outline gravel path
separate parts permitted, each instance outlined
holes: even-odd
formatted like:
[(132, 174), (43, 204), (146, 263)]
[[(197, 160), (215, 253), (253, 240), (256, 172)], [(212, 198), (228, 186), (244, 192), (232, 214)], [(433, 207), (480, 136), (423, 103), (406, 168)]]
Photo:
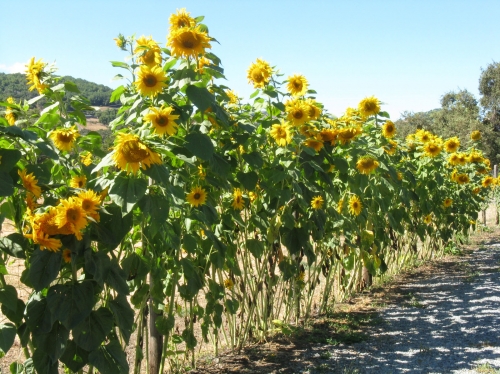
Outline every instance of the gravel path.
[(437, 268), (434, 273), (424, 279), (417, 279), (399, 286), (408, 295), (405, 303), (390, 304), (379, 313), (384, 323), (369, 329), (370, 338), (363, 342), (350, 345), (342, 345), (328, 349), (331, 356), (324, 361), (323, 372), (356, 373), (496, 373), (500, 365), (500, 243), (485, 246), (467, 257), (458, 259), (458, 271), (450, 272), (450, 269)]

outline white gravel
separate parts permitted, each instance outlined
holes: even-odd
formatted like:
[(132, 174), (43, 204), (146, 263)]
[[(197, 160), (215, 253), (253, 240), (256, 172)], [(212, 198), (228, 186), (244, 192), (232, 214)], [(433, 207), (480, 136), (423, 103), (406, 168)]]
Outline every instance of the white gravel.
[(463, 263), (462, 269), (455, 274), (438, 271), (431, 277), (424, 280), (414, 280), (402, 287), (407, 293), (411, 293), (414, 303), (409, 301), (403, 305), (389, 305), (379, 313), (384, 322), (380, 325), (371, 327), (369, 339), (355, 344), (338, 346), (329, 348), (330, 358), (325, 361), (324, 372), (341, 373), (465, 373), (495, 373), (500, 367), (500, 244), (492, 244), (474, 252), (469, 258), (459, 258)]

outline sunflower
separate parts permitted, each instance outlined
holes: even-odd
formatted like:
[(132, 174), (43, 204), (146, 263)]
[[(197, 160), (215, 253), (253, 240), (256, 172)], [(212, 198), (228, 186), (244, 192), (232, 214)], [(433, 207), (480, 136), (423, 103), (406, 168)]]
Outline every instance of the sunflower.
[(310, 138), (311, 139), (307, 139), (304, 143), (304, 145), (315, 150), (317, 152), (318, 152), (322, 149), (324, 145), (323, 141), (322, 141), (318, 139)]
[(476, 195), (480, 193), (479, 192), (481, 191), (481, 188), (479, 187), (475, 187), (472, 191), (472, 193)]
[(380, 101), (376, 98), (373, 96), (369, 97), (367, 97), (362, 100), (358, 105), (358, 109), (362, 117), (367, 117), (371, 115), (375, 115), (380, 112)]
[(141, 141), (138, 136), (132, 134), (118, 133), (115, 142), (115, 150), (113, 155), (113, 159), (117, 167), (126, 172), (136, 174), (139, 168), (145, 169), (150, 167), (151, 164), (161, 164), (161, 159), (159, 155), (150, 149), (143, 143)]
[(396, 129), (395, 125), (392, 121), (388, 120), (389, 121), (386, 121), (382, 127), (382, 135), (387, 138), (392, 138), (394, 137), (396, 133)]
[(425, 143), (431, 141), (433, 138), (433, 134), (428, 131), (421, 129), (419, 129), (415, 134), (415, 136), (420, 142)]
[(319, 209), (321, 209), (324, 203), (324, 200), (322, 196), (315, 196), (311, 201), (311, 207), (316, 210)]
[(198, 168), (198, 172), (197, 170), (198, 177), (202, 180), (204, 180), (206, 177), (206, 171), (201, 164), (200, 166), (199, 164)]
[(446, 142), (444, 144), (445, 151), (449, 153), (455, 153), (458, 149), (460, 145), (460, 139), (459, 141), (458, 137), (453, 137), (446, 140)]
[(101, 201), (100, 197), (97, 193), (92, 190), (86, 190), (88, 191), (83, 191), (78, 194), (77, 197), (79, 200), (82, 208), (88, 216), (92, 217), (94, 220), (99, 221), (99, 215), (97, 211), (100, 207)]
[(423, 219), (424, 223), (428, 225), (432, 222), (432, 214), (428, 214), (430, 215), (426, 215)]
[(289, 93), (293, 96), (302, 96), (306, 93), (308, 86), (308, 82), (306, 78), (302, 75), (295, 74), (297, 75), (290, 76), (288, 79), (287, 89)]
[(481, 152), (473, 149), (469, 154), (470, 155), (466, 155), (466, 160), (470, 163), (474, 163), (479, 164), (477, 163), (482, 163), (484, 160), (483, 156)]
[(457, 156), (458, 160), (458, 164), (463, 166), (464, 165), (467, 163), (467, 159), (468, 159), (466, 154), (464, 153), (458, 153)]
[(369, 156), (364, 156), (360, 158), (359, 158), (356, 164), (356, 166), (360, 173), (363, 174), (367, 175), (371, 173), (379, 166), (379, 162), (373, 158)]
[(155, 132), (159, 135), (165, 136), (165, 134), (172, 135), (176, 133), (178, 126), (175, 120), (179, 119), (179, 115), (172, 114), (173, 109), (171, 106), (166, 108), (150, 108), (151, 113), (144, 116), (144, 120), (152, 123)]
[(258, 195), (257, 194), (256, 192), (250, 191), (248, 194), (249, 199), (251, 203), (252, 203), (257, 200)]
[(336, 209), (339, 214), (341, 214), (343, 209), (344, 200), (342, 199), (340, 200), (339, 200), (337, 205), (337, 209)]
[(453, 202), (454, 201), (450, 198), (446, 198), (443, 202), (443, 207), (447, 208), (451, 206)]
[(424, 143), (423, 149), (426, 155), (433, 158), (437, 156), (441, 152), (442, 148), (440, 144), (436, 142), (432, 141), (431, 141)]
[(189, 194), (187, 194), (186, 201), (192, 206), (197, 207), (204, 204), (206, 200), (207, 194), (205, 190), (199, 186), (193, 188)]
[(272, 69), (270, 65), (265, 61), (258, 58), (255, 63), (251, 64), (247, 72), (247, 77), (250, 82), (254, 84), (254, 88), (263, 88), (269, 81), (272, 73)]
[(137, 74), (137, 79), (134, 84), (141, 95), (153, 97), (160, 93), (165, 86), (166, 88), (166, 83), (167, 78), (164, 72), (160, 66), (149, 67), (146, 65), (141, 65), (139, 70)]
[(391, 140), (390, 139), (386, 148), (384, 148), (384, 150), (385, 152), (390, 155), (394, 155), (396, 153), (397, 149), (397, 144), (395, 141)]
[(41, 188), (37, 185), (38, 181), (34, 175), (33, 173), (27, 174), (27, 172), (25, 168), (24, 170), (20, 171), (19, 169), (18, 174), (20, 176), (22, 183), (25, 189), (32, 193), (38, 199), (41, 195)]
[(362, 204), (358, 196), (357, 195), (353, 195), (349, 200), (349, 212), (353, 215), (357, 216), (361, 213), (362, 209)]
[(309, 109), (305, 102), (301, 100), (295, 100), (291, 101), (288, 101), (285, 108), (287, 113), (287, 118), (290, 123), (295, 126), (300, 126), (309, 120), (309, 114), (308, 116)]
[[(17, 111), (10, 107), (7, 107), (5, 113), (5, 117), (9, 125), (12, 126), (14, 125), (17, 119), (18, 115)], [(15, 102), (13, 98), (12, 97), (8, 97), (6, 101), (10, 104), (15, 104)]]
[(47, 235), (42, 233), (39, 233), (41, 234), (35, 237), (32, 237), (34, 243), (39, 245), (40, 246), (40, 250), (44, 250), (46, 249), (50, 251), (57, 252), (59, 251), (61, 246), (62, 246), (62, 242), (59, 239), (51, 238)]
[(309, 98), (304, 101), (304, 102), (308, 109), (307, 112), (308, 116), (310, 120), (318, 120), (322, 113), (322, 110), (317, 106), (317, 102), (313, 99)]
[(229, 278), (228, 278), (224, 280), (224, 288), (231, 290), (234, 286), (234, 282)]
[(470, 180), (467, 174), (457, 174), (455, 178), (455, 181), (460, 184), (464, 184), (469, 183)]
[(479, 141), (480, 140), (482, 136), (480, 131), (476, 130), (474, 131), (472, 131), (470, 135), (471, 140), (475, 141)]
[(71, 261), (71, 251), (68, 249), (64, 249), (62, 253), (62, 257), (64, 262), (66, 263), (70, 263)]
[(87, 152), (80, 154), (80, 160), (85, 166), (89, 166), (92, 162), (92, 153), (88, 152)]
[(192, 28), (190, 27), (184, 27), (170, 32), (167, 42), (171, 49), (171, 55), (178, 58), (183, 57), (187, 58), (190, 57), (196, 58), (197, 56), (205, 54), (205, 48), (212, 48), (209, 42), (210, 38), (207, 33), (201, 30), (200, 26)]
[(153, 40), (151, 36), (147, 37), (146, 36), (142, 36), (136, 40), (137, 45), (134, 50), (134, 54), (140, 54), (136, 61), (142, 64), (152, 67), (162, 64), (162, 57), (160, 48), (158, 44)]
[(237, 210), (242, 210), (244, 207), (244, 202), (242, 193), (240, 189), (239, 188), (235, 188), (233, 192), (233, 198), (232, 207)]
[(28, 85), (32, 85), (29, 87), (29, 91), (33, 91), (35, 88), (40, 94), (49, 86), (43, 83), (42, 84), (42, 80), (46, 75), (44, 69), (47, 64), (43, 62), (41, 58), (35, 63), (35, 57), (32, 57), (30, 61), (26, 66), (27, 68), (26, 73), (26, 77)]
[(238, 103), (239, 99), (236, 93), (232, 90), (226, 90), (225, 92), (229, 99), (229, 103), (232, 104), (236, 104)]
[(32, 193), (27, 193), (26, 199), (25, 200), (27, 208), (31, 211), (35, 210), (38, 206), (36, 199)]
[(337, 139), (337, 131), (333, 129), (324, 129), (320, 131), (319, 132), (317, 136), (322, 140), (320, 141), (326, 142), (330, 142), (331, 145), (334, 145)]
[(343, 145), (348, 144), (353, 140), (359, 135), (363, 132), (362, 131), (359, 127), (346, 127), (339, 130), (338, 129), (337, 138)]
[(495, 178), (491, 176), (485, 176), (487, 177), (483, 178), (482, 182), (481, 182), (483, 187), (486, 188), (492, 185), (494, 185), (495, 181)]
[(169, 19), (170, 27), (170, 32), (178, 30), (183, 28), (186, 27), (190, 28), (195, 26), (197, 24), (196, 23), (195, 19), (191, 17), (189, 12), (187, 12), (185, 8), (181, 8), (183, 9), (177, 9), (175, 14), (172, 14)]
[(49, 137), (53, 142), (56, 148), (62, 151), (71, 151), (77, 138), (80, 136), (76, 126), (70, 128), (54, 130)]
[(211, 63), (211, 61), (205, 57), (203, 55), (202, 57), (198, 59), (198, 69), (199, 73), (203, 74), (204, 70), (204, 66), (209, 66)]
[(460, 164), (460, 159), (458, 154), (456, 153), (451, 153), (451, 154), (448, 158), (448, 163), (451, 165), (455, 166)]
[(285, 146), (290, 143), (292, 139), (290, 131), (290, 126), (284, 122), (282, 120), (281, 124), (276, 124), (272, 125), (272, 128), (269, 133), (276, 141), (279, 146)]
[(80, 176), (74, 176), (70, 181), (69, 185), (73, 188), (83, 188), (86, 184), (87, 180), (86, 176), (82, 175)]
[(79, 199), (73, 197), (69, 197), (71, 198), (61, 200), (60, 205), (56, 207), (57, 211), (57, 214), (55, 218), (55, 221), (58, 227), (61, 228), (67, 225), (72, 234), (74, 234), (78, 240), (82, 239), (81, 231), (87, 226), (88, 222), (85, 211), (82, 207)]
[(116, 46), (125, 51), (126, 51), (125, 45), (126, 47), (126, 41), (125, 37), (121, 34), (119, 34), (118, 37), (113, 39), (115, 42)]

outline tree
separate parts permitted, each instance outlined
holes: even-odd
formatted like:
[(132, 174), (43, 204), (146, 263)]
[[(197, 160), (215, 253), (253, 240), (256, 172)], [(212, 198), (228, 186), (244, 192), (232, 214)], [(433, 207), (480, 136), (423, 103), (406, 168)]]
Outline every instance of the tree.
[(485, 70), (481, 69), (481, 75), (479, 81), (479, 90), (481, 97), (480, 102), (483, 109), (484, 122), (488, 125), (492, 127), (495, 131), (500, 132), (500, 63), (496, 62), (492, 62)]

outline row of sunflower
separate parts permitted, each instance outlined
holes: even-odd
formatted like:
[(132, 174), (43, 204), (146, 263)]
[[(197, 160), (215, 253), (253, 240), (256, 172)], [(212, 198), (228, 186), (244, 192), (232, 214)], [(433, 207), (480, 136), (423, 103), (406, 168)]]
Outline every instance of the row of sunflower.
[[(457, 138), (442, 139), (422, 129), (402, 141), (396, 140), (396, 128), (376, 97), (368, 97), (337, 119), (326, 112), (303, 75), (284, 76), (267, 62), (259, 58), (248, 68), (248, 81), (257, 89), (245, 103), (235, 92), (216, 82), (224, 77), (219, 58), (209, 51), (213, 40), (202, 17), (193, 18), (183, 9), (170, 17), (170, 29), (165, 49), (150, 37), (115, 39), (117, 46), (131, 54), (131, 63), (112, 62), (129, 73), (133, 84), (118, 87), (110, 98), (121, 105), (116, 119), (109, 124), (115, 141), (112, 149), (104, 149), (99, 132), (79, 133), (86, 122), (85, 112), (93, 109), (72, 82), (60, 83), (53, 67), (33, 58), (27, 66), (27, 83), (41, 95), (23, 104), (10, 99), (5, 103), (5, 119), (0, 119), (0, 220), (11, 219), (17, 231), (0, 238), (0, 298), (2, 312), (10, 322), (0, 324), (0, 353), (9, 350), (17, 333), (27, 359), (17, 366), (55, 374), (60, 362), (75, 373), (88, 364), (103, 373), (130, 371), (125, 349), (130, 344), (135, 345), (133, 372), (141, 372), (143, 338), (148, 332), (160, 335), (160, 361), (148, 360), (152, 372), (163, 372), (167, 361), (171, 367), (194, 351), (200, 337), (217, 348), (222, 344), (240, 348), (250, 339), (261, 339), (281, 325), (309, 317), (314, 310), (322, 312), (333, 299), (360, 288), (366, 273), (374, 277), (401, 266), (401, 259), (437, 254), (457, 233), (467, 234), (496, 179), (489, 175), (490, 165), (478, 149), (481, 134), (473, 131), (470, 144), (462, 146)], [(24, 259), (25, 268), (20, 281), (32, 290), (28, 300), (21, 300), (5, 269), (11, 258)], [(47, 106), (35, 119), (27, 115), (31, 104), (43, 98)], [(134, 330), (137, 342), (129, 342)]]

